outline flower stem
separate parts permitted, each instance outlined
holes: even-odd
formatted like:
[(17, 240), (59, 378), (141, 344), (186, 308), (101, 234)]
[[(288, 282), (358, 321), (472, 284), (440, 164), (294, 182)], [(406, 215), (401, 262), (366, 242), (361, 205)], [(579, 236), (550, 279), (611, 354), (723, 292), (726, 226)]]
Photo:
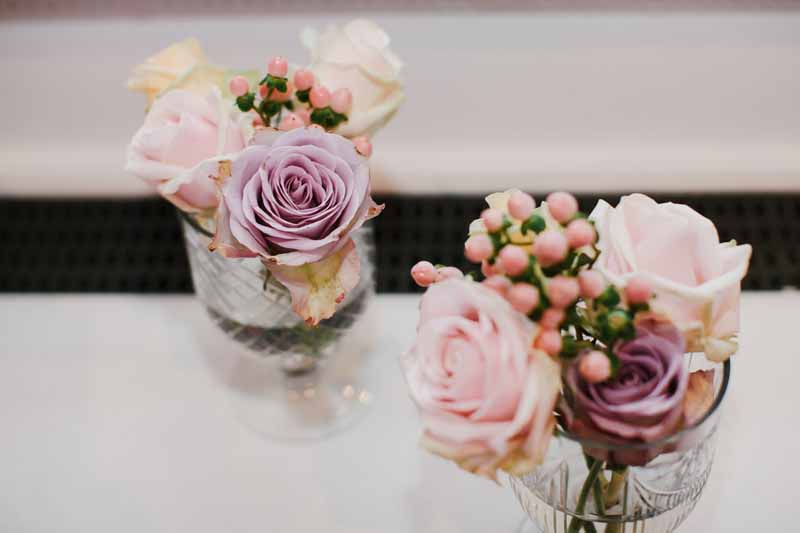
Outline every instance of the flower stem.
[(605, 516), (605, 505), (603, 491), (601, 481), (599, 475), (593, 485), (593, 496), (595, 503), (596, 511), (599, 516)]
[[(611, 480), (609, 483), (605, 493), (605, 499), (610, 507), (619, 503), (621, 493), (624, 487), (627, 477), (628, 470), (626, 469), (619, 471), (613, 470)], [(608, 523), (606, 529), (606, 533), (619, 533), (620, 531), (621, 523), (617, 522), (612, 523)]]
[[(583, 514), (590, 490), (594, 485), (597, 478), (603, 467), (603, 461), (594, 460), (581, 489), (575, 510), (575, 515), (579, 515)], [(578, 533), (583, 526), (588, 523), (574, 515), (570, 522), (567, 533)]]

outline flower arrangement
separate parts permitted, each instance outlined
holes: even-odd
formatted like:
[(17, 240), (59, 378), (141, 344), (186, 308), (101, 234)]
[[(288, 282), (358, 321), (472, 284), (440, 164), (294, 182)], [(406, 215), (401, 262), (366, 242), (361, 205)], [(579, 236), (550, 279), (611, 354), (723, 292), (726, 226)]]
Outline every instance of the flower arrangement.
[(126, 170), (149, 182), (195, 224), (214, 236), (209, 248), (229, 258), (258, 257), (266, 265), (265, 274), (285, 286), (291, 294), (293, 310), (312, 326), (331, 316), (359, 279), (359, 261), (352, 234), (384, 208), (372, 201), (368, 160), (372, 152), (371, 136), (391, 119), (404, 97), (398, 76), (403, 64), (389, 49), (389, 38), (381, 28), (367, 20), (354, 20), (341, 27), (331, 27), (324, 31), (305, 30), (301, 37), (311, 55), (308, 68), (292, 68), (283, 56), (269, 59), (266, 73), (225, 69), (208, 62), (197, 40), (189, 39), (169, 46), (134, 69), (127, 86), (147, 96), (147, 115), (128, 147)]
[[(499, 469), (518, 476), (533, 471), (544, 458), (553, 434), (563, 433), (599, 443), (653, 443), (699, 422), (713, 402), (710, 371), (689, 372), (687, 354), (701, 352), (711, 361), (724, 361), (737, 350), (740, 284), (747, 270), (752, 247), (720, 242), (713, 223), (685, 205), (660, 204), (641, 194), (624, 196), (615, 208), (601, 200), (588, 217), (580, 212), (574, 195), (562, 192), (551, 193), (539, 207), (528, 193), (513, 190), (487, 196), (489, 207), (470, 226), (464, 254), (469, 261), (480, 265), (480, 273), (464, 275), (460, 270), (423, 261), (411, 268), (412, 279), (427, 290), (421, 300), (417, 339), (402, 360), (411, 397), (418, 406), (424, 428), (422, 446), (473, 473), (495, 480)], [(629, 466), (645, 465), (667, 449), (616, 453), (610, 446), (587, 447), (583, 450), (595, 476), (602, 467), (618, 472)], [(576, 531), (584, 524), (575, 519), (569, 531)]]

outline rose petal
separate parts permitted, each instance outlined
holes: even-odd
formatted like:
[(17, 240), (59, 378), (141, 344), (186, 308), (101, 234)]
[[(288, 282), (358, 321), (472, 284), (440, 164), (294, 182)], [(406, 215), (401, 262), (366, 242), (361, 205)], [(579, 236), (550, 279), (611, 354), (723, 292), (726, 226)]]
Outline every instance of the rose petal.
[(278, 265), (267, 263), (269, 270), (291, 293), (293, 309), (307, 322), (312, 325), (317, 325), (319, 321), (330, 317), (334, 314), (336, 307), (358, 283), (360, 264), (353, 239), (348, 239), (347, 243), (337, 252), (320, 261), (299, 266)]
[(686, 393), (684, 398), (683, 407), (684, 421), (687, 426), (692, 426), (702, 418), (714, 402), (715, 395), (713, 386), (714, 370), (701, 370), (690, 373)]

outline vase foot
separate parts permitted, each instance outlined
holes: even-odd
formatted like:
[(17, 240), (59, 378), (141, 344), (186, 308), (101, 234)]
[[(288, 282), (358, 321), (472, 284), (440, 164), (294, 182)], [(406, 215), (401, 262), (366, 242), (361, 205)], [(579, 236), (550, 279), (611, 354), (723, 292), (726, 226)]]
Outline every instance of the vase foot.
[(299, 441), (311, 441), (325, 438), (350, 427), (362, 419), (368, 411), (373, 399), (372, 392), (356, 380), (341, 382), (319, 379), (317, 370), (308, 375), (285, 376), (255, 393), (251, 391), (247, 394), (237, 393), (232, 401), (237, 418), (246, 426), (264, 437), (280, 440)]

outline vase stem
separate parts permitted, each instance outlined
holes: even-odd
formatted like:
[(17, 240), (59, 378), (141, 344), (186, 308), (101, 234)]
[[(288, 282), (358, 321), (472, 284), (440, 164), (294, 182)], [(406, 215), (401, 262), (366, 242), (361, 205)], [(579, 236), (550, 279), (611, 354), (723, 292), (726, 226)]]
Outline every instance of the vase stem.
[(281, 370), (289, 377), (293, 377), (308, 374), (317, 369), (317, 358), (314, 357), (307, 354), (292, 352), (292, 353), (281, 354)]

